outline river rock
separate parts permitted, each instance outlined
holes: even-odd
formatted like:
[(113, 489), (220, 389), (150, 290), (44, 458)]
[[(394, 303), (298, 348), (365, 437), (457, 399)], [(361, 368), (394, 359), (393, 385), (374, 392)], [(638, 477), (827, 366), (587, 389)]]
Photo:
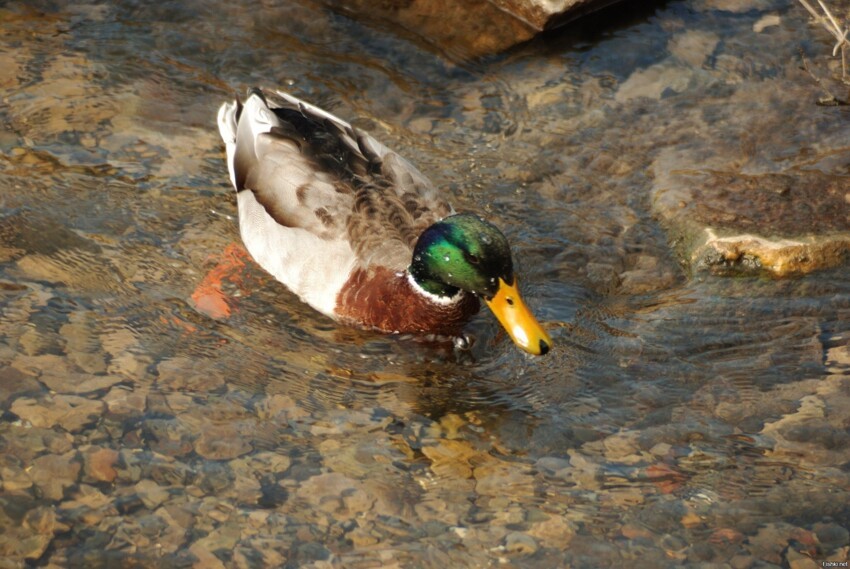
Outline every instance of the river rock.
[(15, 53), (4, 53), (0, 55), (0, 66), (6, 70), (7, 70), (0, 79), (0, 88), (9, 89), (18, 86), (22, 69), (22, 65)]
[(651, 66), (645, 69), (640, 69), (634, 72), (620, 87), (614, 99), (622, 104), (638, 98), (648, 98), (658, 100), (668, 93), (673, 92), (679, 93), (687, 89), (691, 80), (691, 73), (689, 69), (680, 65), (664, 63)]
[(6, 512), (0, 510), (0, 567), (25, 567), (23, 560), (35, 560), (40, 558), (52, 540), (56, 523), (55, 511), (51, 508), (44, 506), (39, 506), (26, 511), (21, 524), (10, 518)]
[(147, 396), (147, 390), (144, 388), (131, 389), (127, 387), (115, 385), (101, 400), (106, 404), (109, 414), (119, 419), (130, 418), (137, 418), (143, 414), (146, 406)]
[(62, 455), (47, 454), (34, 459), (30, 475), (33, 482), (43, 497), (53, 501), (62, 499), (65, 489), (76, 483), (82, 466), (77, 459), (77, 450), (72, 450)]
[(846, 528), (836, 523), (816, 523), (813, 528), (818, 540), (824, 547), (826, 551), (831, 551), (850, 544), (850, 531)]
[(3, 366), (0, 370), (0, 409), (8, 409), (14, 397), (22, 395), (35, 395), (41, 392), (43, 389), (37, 381), (28, 375), (12, 367)]
[(819, 569), (825, 566), (818, 562), (817, 562), (810, 557), (803, 554), (789, 547), (785, 556), (790, 569)]
[(425, 523), (437, 521), (450, 526), (458, 525), (461, 517), (457, 511), (453, 503), (451, 508), (447, 502), (439, 498), (427, 498), (414, 504), (414, 509), (419, 519)]
[(182, 457), (189, 453), (193, 450), (194, 439), (197, 435), (191, 428), (184, 423), (175, 419), (152, 419), (145, 422), (143, 428), (144, 436), (151, 440), (150, 447), (154, 452), (173, 457)]
[(93, 374), (104, 374), (107, 369), (107, 363), (94, 330), (96, 322), (89, 312), (74, 312), (69, 317), (70, 321), (60, 328), (60, 334), (65, 342), (64, 350), (70, 360), (83, 370)]
[(561, 548), (567, 546), (572, 540), (576, 533), (577, 525), (569, 521), (562, 516), (552, 513), (548, 518), (534, 523), (527, 533), (547, 547)]
[(209, 425), (203, 429), (195, 445), (195, 451), (205, 458), (212, 460), (230, 460), (246, 454), (252, 450), (251, 444), (244, 439), (244, 435), (234, 425), (226, 424), (222, 425)]
[(9, 463), (0, 467), (0, 486), (4, 493), (23, 493), (32, 487), (32, 479), (20, 464)]
[(482, 454), (465, 441), (442, 440), (435, 444), (421, 447), (422, 452), (431, 462), (431, 469), (437, 477), (460, 481), (471, 478), (472, 472), (471, 459)]
[(538, 547), (536, 541), (532, 537), (527, 534), (519, 532), (511, 532), (505, 536), (505, 548), (508, 553), (527, 555), (530, 555), (536, 552)]
[(844, 371), (850, 369), (850, 345), (844, 345), (829, 349), (826, 356), (826, 363), (829, 369), (834, 372), (839, 373)]
[[(766, 272), (775, 276), (798, 275), (845, 264), (850, 256), (850, 196), (846, 176), (828, 154), (808, 156), (801, 147), (800, 154), (782, 162), (768, 160), (776, 150), (752, 145), (745, 138), (743, 152), (754, 154), (748, 158), (706, 144), (704, 148), (691, 144), (661, 150), (653, 165), (655, 179), (652, 194), (652, 208), (667, 228), (685, 263), (694, 271), (707, 270), (720, 274), (730, 274)], [(809, 109), (789, 109), (786, 114), (796, 116), (794, 132), (812, 132), (811, 137), (833, 138), (835, 127), (825, 123), (811, 124)], [(759, 125), (758, 133), (773, 127), (776, 139), (791, 138), (784, 125)], [(810, 144), (820, 148), (820, 141), (811, 140)]]
[(37, 132), (39, 136), (44, 132), (55, 134), (66, 132), (90, 132), (94, 125), (104, 124), (119, 111), (119, 107), (110, 96), (98, 90), (93, 79), (94, 74), (104, 72), (98, 63), (89, 60), (79, 53), (66, 53), (51, 59), (50, 63), (40, 73), (42, 81), (26, 87), (23, 91), (34, 97), (38, 97), (46, 101), (43, 117), (35, 124), (23, 118), (31, 113), (30, 97), (16, 97), (14, 103), (15, 111), (13, 115), (16, 119), (13, 123), (16, 131), (32, 136), (35, 128), (43, 129)]
[(70, 366), (65, 358), (51, 354), (33, 356), (20, 356), (12, 363), (13, 367), (27, 374), (35, 376), (51, 390), (60, 393), (83, 394), (102, 390), (110, 387), (123, 380), (116, 376), (81, 373)]
[(96, 488), (85, 484), (79, 484), (77, 488), (71, 492), (71, 499), (66, 499), (59, 504), (60, 518), (67, 524), (81, 523), (87, 526), (94, 526), (98, 524), (107, 516), (113, 516), (117, 513), (114, 507), (113, 496), (106, 495)]
[(208, 549), (204, 543), (196, 542), (189, 548), (190, 552), (197, 560), (194, 566), (212, 569), (225, 569), (226, 566), (211, 552)]
[(530, 39), (540, 32), (560, 26), (619, 0), (387, 0), (377, 3), (366, 0), (347, 0), (343, 2), (324, 0), (330, 7), (359, 15), (365, 18), (392, 22), (429, 43), (451, 56), (463, 58), (481, 56), (498, 52)]
[(118, 460), (118, 451), (108, 448), (92, 447), (82, 451), (85, 479), (90, 482), (113, 482), (118, 474), (114, 467)]
[(22, 397), (13, 403), (11, 411), (34, 426), (49, 428), (55, 426), (61, 427), (70, 432), (78, 432), (97, 420), (103, 415), (105, 405), (100, 401), (91, 400), (73, 395), (58, 395), (36, 398)]
[(225, 385), (221, 372), (217, 372), (211, 364), (203, 361), (199, 362), (196, 358), (174, 357), (159, 363), (157, 367), (158, 376), (157, 385), (164, 390), (168, 390), (207, 393), (219, 389)]
[(325, 512), (333, 512), (342, 506), (343, 495), (349, 496), (359, 489), (360, 483), (340, 473), (325, 473), (311, 477), (302, 484), (297, 493), (297, 497)]
[(530, 469), (519, 463), (514, 463), (487, 456), (480, 465), (476, 465), (473, 473), (476, 481), (475, 490), (479, 495), (488, 496), (505, 496), (513, 498), (533, 496), (533, 478), (530, 473)]

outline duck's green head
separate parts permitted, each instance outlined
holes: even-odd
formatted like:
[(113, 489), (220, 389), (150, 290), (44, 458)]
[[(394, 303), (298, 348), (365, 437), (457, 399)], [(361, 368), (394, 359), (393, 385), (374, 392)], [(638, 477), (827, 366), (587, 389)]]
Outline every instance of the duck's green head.
[(529, 353), (540, 355), (547, 353), (552, 345), (551, 339), (538, 323), (521, 298), (514, 273), (510, 247), (504, 234), (493, 225), (472, 214), (455, 214), (432, 225), (422, 233), (416, 245), (409, 272), (418, 285), (428, 293), (441, 297), (452, 297), (460, 289), (482, 297), (518, 346)]

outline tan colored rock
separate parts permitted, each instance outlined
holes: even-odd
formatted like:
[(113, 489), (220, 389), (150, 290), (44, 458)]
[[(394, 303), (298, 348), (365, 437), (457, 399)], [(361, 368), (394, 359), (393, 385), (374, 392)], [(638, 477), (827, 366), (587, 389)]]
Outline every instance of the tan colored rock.
[(26, 491), (32, 487), (32, 479), (24, 469), (17, 466), (7, 465), (0, 468), (0, 488), (5, 493), (18, 493)]
[(22, 67), (15, 54), (8, 52), (0, 53), (0, 68), (4, 69), (4, 73), (0, 77), (0, 88), (6, 89), (10, 89), (18, 86), (19, 78), (22, 72)]
[(438, 478), (460, 479), (467, 479), (471, 477), (472, 473), (471, 459), (480, 453), (473, 448), (468, 442), (461, 440), (441, 440), (436, 445), (422, 446), (422, 453), (431, 460), (431, 469)]
[(654, 536), (653, 532), (645, 528), (645, 527), (633, 524), (625, 524), (621, 529), (622, 535), (628, 539), (635, 539), (639, 538), (648, 539), (652, 539)]
[(242, 433), (232, 425), (226, 424), (222, 425), (213, 425), (205, 427), (195, 444), (195, 449), (198, 454), (210, 460), (230, 460), (246, 454), (252, 450), (252, 445), (244, 439)]
[(824, 566), (810, 557), (803, 554), (790, 547), (787, 552), (786, 557), (790, 569), (819, 569)]
[(47, 281), (84, 290), (108, 290), (114, 287), (116, 280), (111, 266), (104, 262), (104, 258), (91, 251), (75, 249), (69, 249), (52, 255), (30, 254), (19, 259), (16, 264), (17, 269), (28, 278)]
[(181, 516), (174, 516), (175, 507), (169, 508), (164, 506), (154, 510), (154, 515), (162, 521), (165, 526), (156, 537), (155, 545), (158, 551), (165, 553), (171, 553), (176, 551), (185, 547), (186, 543), (186, 531), (187, 527), (186, 520)]
[(720, 39), (716, 33), (699, 30), (687, 30), (682, 33), (672, 38), (668, 44), (668, 48), (673, 56), (692, 67), (701, 67), (706, 60), (713, 54)]
[(90, 481), (99, 482), (113, 482), (118, 475), (114, 467), (117, 461), (119, 456), (117, 451), (109, 448), (92, 447), (82, 451), (85, 477)]
[(426, 498), (425, 500), (419, 501), (414, 505), (414, 509), (420, 520), (424, 522), (431, 521), (438, 521), (450, 526), (459, 524), (460, 518), (458, 512), (451, 508), (444, 500), (437, 498)]
[(385, 480), (373, 477), (362, 480), (362, 487), (373, 501), (374, 510), (378, 515), (403, 517), (405, 515), (407, 506), (406, 502), (409, 498), (409, 491), (400, 485), (394, 484), (392, 480)]
[(850, 251), (850, 234), (822, 236), (809, 235), (796, 239), (772, 239), (750, 234), (734, 234), (720, 237), (714, 229), (706, 228), (702, 239), (695, 242), (690, 256), (691, 266), (711, 268), (734, 268), (743, 269), (747, 272), (763, 269), (777, 276), (783, 276), (809, 273), (817, 270), (835, 267), (845, 263)]
[(106, 372), (107, 366), (105, 355), (100, 349), (100, 343), (93, 331), (97, 325), (90, 313), (82, 312), (73, 312), (70, 317), (70, 321), (60, 328), (60, 334), (65, 342), (65, 352), (68, 358), (84, 371), (94, 374), (102, 374)]
[(0, 512), (0, 563), (4, 567), (24, 567), (23, 560), (34, 560), (40, 558), (51, 542), (56, 528), (56, 516), (52, 507), (40, 506), (27, 511), (23, 518), (22, 523), (9, 519), (4, 512)]
[(486, 496), (503, 496), (511, 498), (526, 498), (532, 496), (534, 491), (533, 484), (533, 478), (530, 473), (530, 468), (527, 464), (504, 461), (489, 456), (489, 460), (485, 460), (482, 465), (477, 465), (474, 470), (474, 475), (476, 482), (475, 489), (478, 494)]
[(70, 432), (78, 432), (101, 417), (105, 407), (101, 401), (95, 401), (73, 395), (58, 395), (54, 396), (46, 396), (36, 399), (26, 397), (18, 399), (13, 403), (11, 411), (34, 426), (49, 428), (55, 426), (59, 426)]
[(845, 264), (850, 257), (850, 211), (845, 203), (846, 177), (828, 174), (815, 170), (776, 172), (758, 172), (760, 166), (752, 166), (753, 173), (742, 172), (731, 156), (700, 157), (696, 151), (667, 149), (661, 152), (654, 165), (655, 180), (652, 195), (652, 208), (665, 224), (685, 261), (695, 270), (705, 269), (721, 273), (755, 273), (764, 271), (779, 276), (802, 274)]
[(146, 390), (135, 390), (122, 386), (114, 386), (102, 399), (107, 407), (109, 413), (119, 417), (137, 417), (142, 415), (145, 409), (146, 403)]
[(41, 506), (28, 511), (24, 517), (23, 522), (23, 527), (32, 531), (37, 534), (48, 535), (52, 535), (56, 526), (56, 514), (53, 508)]
[[(68, 52), (51, 58), (49, 63), (42, 71), (42, 80), (28, 86), (23, 90), (29, 97), (16, 97), (13, 102), (11, 115), (16, 130), (29, 134), (36, 125), (43, 132), (55, 134), (71, 131), (89, 131), (93, 126), (106, 121), (119, 113), (119, 108), (110, 95), (98, 88), (93, 76), (105, 72), (103, 66), (88, 59), (79, 52)], [(29, 121), (25, 118), (36, 114), (41, 115), (41, 121)]]
[(190, 546), (189, 551), (196, 559), (193, 568), (200, 569), (225, 569), (226, 566), (212, 553), (208, 549), (203, 543), (195, 542)]
[(638, 487), (626, 487), (613, 489), (606, 493), (601, 495), (600, 499), (600, 503), (618, 508), (632, 508), (644, 503), (646, 499), (646, 490)]
[(830, 371), (839, 372), (847, 369), (850, 365), (850, 346), (839, 346), (828, 350), (826, 358), (826, 363)]
[(291, 466), (291, 459), (287, 456), (279, 453), (268, 451), (254, 454), (244, 458), (245, 462), (252, 468), (256, 469), (258, 472), (279, 473), (285, 472)]
[(741, 14), (749, 11), (763, 11), (775, 7), (767, 0), (697, 0), (694, 5), (694, 9), (702, 12), (715, 11), (715, 10)]
[(37, 394), (43, 390), (40, 384), (28, 374), (9, 366), (3, 366), (0, 370), (0, 408), (7, 409), (14, 397), (26, 394)]
[(688, 70), (679, 65), (664, 63), (637, 70), (622, 83), (615, 97), (616, 102), (625, 103), (639, 98), (660, 99), (666, 91), (682, 92), (687, 88), (690, 81), (690, 74)]
[(164, 503), (168, 498), (168, 490), (164, 488), (152, 480), (146, 478), (143, 480), (139, 480), (135, 485), (136, 494), (144, 503), (146, 508), (150, 510), (154, 510)]
[(571, 542), (576, 532), (576, 525), (566, 519), (561, 515), (551, 514), (548, 519), (537, 522), (532, 525), (527, 533), (542, 543), (546, 547), (564, 548)]
[(50, 500), (59, 500), (63, 498), (65, 489), (76, 483), (81, 467), (77, 457), (77, 450), (72, 450), (62, 455), (51, 454), (40, 456), (34, 460), (30, 473), (33, 482), (43, 496)]
[(360, 487), (352, 491), (347, 491), (342, 498), (344, 504), (349, 516), (361, 516), (370, 510), (375, 502), (375, 498)]
[(95, 375), (80, 372), (68, 365), (68, 361), (64, 358), (53, 354), (20, 356), (11, 363), (13, 367), (25, 373), (36, 377), (51, 390), (60, 393), (84, 394), (108, 388), (122, 380), (118, 376), (104, 375)]
[(527, 534), (519, 532), (511, 532), (505, 536), (505, 550), (509, 553), (524, 555), (530, 555), (536, 552), (538, 548), (536, 541), (532, 537)]
[(359, 488), (359, 482), (339, 473), (325, 473), (311, 477), (302, 483), (296, 494), (298, 498), (311, 504), (326, 512), (333, 512), (342, 506), (343, 493), (348, 494)]
[(610, 460), (625, 464), (635, 464), (645, 459), (640, 453), (638, 441), (641, 432), (635, 431), (620, 431), (605, 438), (602, 442), (605, 452), (606, 458)]
[[(250, 567), (254, 566), (269, 567), (284, 567), (287, 559), (287, 548), (282, 546), (277, 538), (257, 538), (248, 541), (243, 548), (241, 542), (237, 546), (234, 558), (236, 561), (235, 567)], [(253, 553), (250, 557), (251, 561), (249, 563), (244, 557), (240, 559), (239, 554), (244, 551)], [(312, 565), (298, 564), (306, 569), (313, 569)], [(256, 558), (259, 553), (259, 559)]]
[(256, 408), (259, 419), (272, 419), (278, 422), (284, 423), (289, 420), (298, 420), (310, 416), (309, 412), (298, 406), (296, 402), (287, 395), (273, 394), (268, 396), (265, 400), (258, 404)]
[(351, 541), (353, 546), (356, 548), (365, 548), (376, 544), (380, 539), (363, 528), (359, 527), (346, 534), (346, 538)]
[(63, 501), (57, 506), (61, 514), (61, 519), (71, 523), (79, 523), (89, 526), (93, 526), (101, 522), (104, 517), (116, 514), (113, 497), (105, 495), (98, 488), (81, 483), (71, 499)]
[(224, 379), (221, 372), (216, 373), (215, 368), (208, 362), (199, 362), (197, 358), (175, 357), (160, 362), (157, 367), (158, 376), (157, 384), (161, 389), (179, 391), (185, 391), (205, 393), (219, 388), (224, 385)]
[(366, 0), (348, 0), (342, 3), (325, 0), (334, 9), (340, 9), (340, 4), (346, 13), (354, 13), (366, 18), (392, 22), (454, 57), (466, 58), (495, 53), (530, 39), (539, 32), (557, 27), (607, 5), (614, 3), (618, 0), (388, 0), (377, 3)]
[(127, 327), (111, 329), (106, 333), (102, 333), (99, 338), (104, 350), (111, 357), (108, 368), (109, 373), (118, 374), (136, 380), (147, 375), (147, 369), (150, 364), (149, 356), (136, 354), (133, 350), (138, 348), (138, 340), (134, 331)]

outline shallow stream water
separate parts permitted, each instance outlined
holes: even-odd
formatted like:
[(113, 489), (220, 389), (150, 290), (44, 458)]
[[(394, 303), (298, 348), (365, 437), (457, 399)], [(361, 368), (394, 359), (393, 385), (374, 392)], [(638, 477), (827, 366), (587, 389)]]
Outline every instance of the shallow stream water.
[[(752, 176), (790, 167), (811, 168), (846, 180), (850, 158), (846, 109), (814, 105), (821, 92), (800, 66), (801, 52), (826, 79), (835, 73), (829, 36), (792, 2), (689, 0), (604, 13), (499, 56), (468, 63), (382, 25), (354, 20), (309, 2), (189, 0), (154, 2), (0, 2), (0, 511), (0, 567), (734, 567), (819, 567), (828, 560), (846, 564), (850, 542), (850, 284), (846, 268), (790, 279), (716, 276), (683, 268), (650, 206), (656, 159), (694, 169), (701, 156), (724, 157)], [(345, 328), (314, 312), (240, 254), (235, 205), (215, 124), (217, 106), (253, 84), (281, 88), (334, 111), (409, 158), (463, 210), (479, 210), (505, 231), (513, 246), (526, 299), (549, 329), (557, 347), (543, 359), (522, 355), (484, 311), (467, 328), (476, 340), (471, 350)], [(192, 292), (224, 260), (241, 269), (223, 283), (231, 315), (215, 319), (194, 307)]]

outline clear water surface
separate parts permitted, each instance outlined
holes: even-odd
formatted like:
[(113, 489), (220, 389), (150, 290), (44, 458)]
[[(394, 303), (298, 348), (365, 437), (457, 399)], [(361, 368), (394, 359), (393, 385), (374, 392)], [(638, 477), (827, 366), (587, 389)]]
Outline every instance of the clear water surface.
[[(820, 567), (823, 560), (847, 561), (850, 512), (850, 282), (845, 268), (794, 279), (730, 278), (685, 271), (651, 209), (655, 158), (670, 148), (740, 159), (744, 170), (764, 172), (796, 163), (847, 175), (846, 109), (815, 106), (819, 89), (799, 70), (800, 52), (826, 70), (831, 43), (792, 2), (685, 0), (608, 12), (498, 56), (470, 63), (448, 57), (382, 25), (354, 20), (310, 2), (189, 0), (82, 2), (0, 2), (0, 482), (0, 566), (67, 567)], [(233, 249), (240, 238), (214, 115), (220, 104), (252, 84), (283, 88), (338, 113), (411, 159), (464, 210), (479, 210), (503, 228), (514, 246), (526, 298), (550, 330), (557, 348), (542, 360), (520, 354), (485, 312), (468, 325), (476, 340), (472, 350), (344, 328), (315, 313)], [(222, 286), (233, 313), (217, 320), (193, 308), (192, 292), (223, 260), (242, 268)]]

